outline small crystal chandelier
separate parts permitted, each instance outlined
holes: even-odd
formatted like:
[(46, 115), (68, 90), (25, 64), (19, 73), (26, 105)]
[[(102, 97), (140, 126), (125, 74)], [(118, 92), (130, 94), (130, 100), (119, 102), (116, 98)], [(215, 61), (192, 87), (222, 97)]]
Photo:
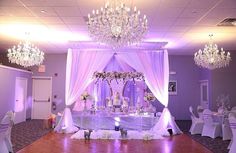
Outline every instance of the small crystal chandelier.
[(110, 0), (112, 1), (106, 3), (104, 9), (102, 6), (101, 10), (93, 10), (91, 16), (89, 13), (88, 16), (88, 22), (87, 22), (90, 35), (92, 39), (100, 43), (104, 43), (110, 45), (114, 48), (124, 47), (133, 44), (141, 42), (141, 41), (145, 34), (147, 30), (147, 19), (145, 14), (142, 18), (140, 12), (135, 6), (132, 10), (123, 3), (122, 0)]
[(33, 65), (38, 65), (42, 64), (42, 63), (44, 59), (44, 52), (41, 51), (28, 40), (27, 39), (24, 43), (20, 42), (17, 46), (14, 46), (10, 49), (8, 49), (8, 53), (7, 56), (9, 60), (9, 62), (14, 63), (20, 65), (24, 67), (35, 66)]
[(226, 53), (221, 47), (221, 50), (218, 50), (218, 46), (217, 45), (213, 43), (212, 39), (213, 35), (211, 35), (213, 34), (209, 35), (210, 39), (209, 43), (205, 45), (204, 49), (202, 51), (201, 49), (197, 52), (194, 55), (194, 60), (197, 65), (204, 68), (210, 69), (212, 70), (216, 68), (220, 68), (228, 66), (230, 61), (231, 61), (230, 53), (228, 52)]

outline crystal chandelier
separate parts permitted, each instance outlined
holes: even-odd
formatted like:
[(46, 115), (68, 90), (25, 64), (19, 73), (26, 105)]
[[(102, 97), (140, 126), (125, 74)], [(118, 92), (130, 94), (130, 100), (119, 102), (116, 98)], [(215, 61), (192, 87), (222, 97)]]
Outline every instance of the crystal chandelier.
[(219, 50), (217, 45), (213, 43), (212, 38), (213, 34), (209, 35), (210, 39), (209, 43), (205, 45), (204, 49), (202, 51), (201, 49), (197, 52), (194, 55), (194, 60), (197, 65), (204, 68), (210, 69), (212, 70), (216, 68), (220, 68), (228, 66), (231, 59), (230, 54), (229, 52), (226, 53), (223, 49), (222, 47), (221, 50)]
[(21, 41), (17, 46), (13, 46), (13, 48), (9, 49), (8, 48), (8, 52), (7, 56), (9, 60), (9, 62), (14, 63), (20, 65), (24, 67), (35, 66), (33, 65), (38, 65), (42, 64), (42, 63), (44, 59), (44, 52), (41, 51), (35, 46), (31, 43), (29, 42), (31, 41), (26, 40), (23, 44)]
[(133, 44), (141, 42), (141, 41), (145, 34), (147, 30), (147, 19), (145, 14), (142, 18), (140, 12), (135, 6), (133, 9), (131, 9), (125, 5), (122, 1), (123, 0), (110, 0), (112, 1), (106, 3), (104, 9), (103, 7), (99, 10), (93, 10), (91, 16), (89, 13), (88, 16), (88, 22), (87, 22), (90, 35), (92, 39), (98, 42), (103, 43), (110, 45), (114, 48), (124, 47)]

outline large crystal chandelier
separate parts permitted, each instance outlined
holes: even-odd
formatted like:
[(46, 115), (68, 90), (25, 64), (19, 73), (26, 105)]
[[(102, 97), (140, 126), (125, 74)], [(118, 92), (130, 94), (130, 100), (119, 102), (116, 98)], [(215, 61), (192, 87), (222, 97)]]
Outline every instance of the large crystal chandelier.
[(221, 50), (219, 50), (217, 45), (213, 43), (212, 38), (213, 35), (212, 34), (208, 36), (210, 36), (210, 40), (208, 44), (206, 44), (203, 50), (200, 49), (199, 51), (194, 54), (194, 60), (197, 65), (204, 68), (211, 69), (211, 70), (216, 68), (220, 68), (228, 66), (231, 59), (230, 54), (229, 52), (226, 53), (223, 49), (222, 47)]
[(38, 65), (42, 64), (42, 63), (44, 59), (44, 52), (41, 51), (28, 40), (27, 39), (24, 43), (20, 42), (17, 46), (14, 46), (10, 49), (8, 49), (8, 54), (7, 54), (9, 61), (9, 62), (14, 63), (20, 65), (24, 67), (35, 66), (33, 65)]
[(87, 22), (90, 35), (92, 39), (98, 42), (103, 43), (110, 45), (114, 48), (117, 48), (131, 45), (132, 44), (141, 42), (141, 41), (145, 34), (147, 30), (147, 19), (145, 14), (142, 18), (140, 12), (136, 7), (132, 9), (126, 6), (122, 1), (123, 0), (111, 0), (106, 3), (104, 9), (103, 7), (99, 10), (93, 10), (91, 16), (89, 13), (88, 16), (88, 22)]

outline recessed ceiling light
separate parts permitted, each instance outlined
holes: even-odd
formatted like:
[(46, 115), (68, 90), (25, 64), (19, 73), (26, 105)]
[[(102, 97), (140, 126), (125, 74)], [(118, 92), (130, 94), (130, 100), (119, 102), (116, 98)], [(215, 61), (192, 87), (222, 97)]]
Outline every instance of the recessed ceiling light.
[(42, 13), (46, 13), (46, 11), (44, 10), (39, 11)]

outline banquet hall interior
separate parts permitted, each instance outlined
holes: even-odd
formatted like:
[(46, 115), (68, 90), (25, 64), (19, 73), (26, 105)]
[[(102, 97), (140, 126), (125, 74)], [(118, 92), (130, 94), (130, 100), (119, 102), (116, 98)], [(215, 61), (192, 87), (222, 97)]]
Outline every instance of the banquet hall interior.
[(0, 153), (73, 153), (77, 152), (118, 153), (236, 153), (236, 67), (236, 0), (82, 0), (0, 0)]

